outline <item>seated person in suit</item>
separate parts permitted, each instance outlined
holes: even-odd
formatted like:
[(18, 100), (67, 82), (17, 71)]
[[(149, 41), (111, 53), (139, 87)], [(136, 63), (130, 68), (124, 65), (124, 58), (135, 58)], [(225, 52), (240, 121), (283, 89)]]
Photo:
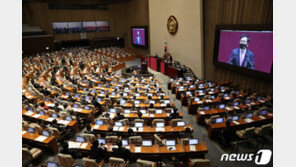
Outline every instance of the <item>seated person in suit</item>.
[(88, 124), (86, 126), (86, 131), (83, 132), (89, 134), (94, 134), (93, 130), (92, 132), (91, 130), (91, 126), (92, 125)]
[(176, 108), (174, 108), (173, 113), (170, 114), (171, 119), (175, 119), (179, 118), (179, 116), (178, 109)]
[(96, 140), (92, 142), (92, 144), (90, 152), (90, 157), (91, 159), (95, 159), (97, 163), (101, 162), (103, 159), (107, 159), (108, 157), (107, 149), (104, 147), (102, 146), (104, 145), (99, 146), (98, 140)]
[(60, 132), (62, 132), (65, 128), (65, 126), (62, 126), (57, 124), (57, 120), (55, 119), (51, 122), (53, 123), (48, 126), (54, 128), (55, 128)]
[(113, 148), (112, 150), (115, 158), (116, 157), (121, 158), (125, 160), (126, 161), (128, 161), (129, 160), (131, 155), (131, 151), (122, 147), (122, 141), (120, 140), (117, 144), (118, 148)]
[(193, 138), (193, 136), (190, 128), (188, 127), (186, 127), (184, 132), (182, 134), (182, 138)]
[(231, 119), (227, 119), (225, 123), (227, 125), (221, 130), (220, 135), (222, 139), (222, 141), (224, 141), (226, 145), (226, 146), (230, 146), (231, 144), (232, 139), (235, 134), (235, 130), (230, 126), (231, 124)]
[(69, 146), (67, 142), (63, 142), (62, 145), (62, 150), (61, 148), (60, 153), (65, 154), (71, 155), (73, 159), (76, 159), (81, 157), (81, 156), (75, 149), (71, 148), (69, 148)]

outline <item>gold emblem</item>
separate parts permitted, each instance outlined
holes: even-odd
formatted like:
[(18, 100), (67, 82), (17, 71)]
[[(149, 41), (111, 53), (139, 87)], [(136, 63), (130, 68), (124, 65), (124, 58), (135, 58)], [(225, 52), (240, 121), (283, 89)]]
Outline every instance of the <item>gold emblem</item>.
[(177, 34), (176, 33), (178, 29), (178, 22), (175, 16), (171, 15), (168, 19), (167, 24), (167, 28), (169, 32), (169, 33), (173, 34)]

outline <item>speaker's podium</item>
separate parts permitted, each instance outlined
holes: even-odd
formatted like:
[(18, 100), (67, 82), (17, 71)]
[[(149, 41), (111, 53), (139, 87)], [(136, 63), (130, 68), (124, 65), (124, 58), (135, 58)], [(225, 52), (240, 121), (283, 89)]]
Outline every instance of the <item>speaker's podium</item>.
[(147, 66), (147, 62), (146, 61), (142, 61), (141, 63), (141, 67), (140, 74), (147, 74), (148, 72)]

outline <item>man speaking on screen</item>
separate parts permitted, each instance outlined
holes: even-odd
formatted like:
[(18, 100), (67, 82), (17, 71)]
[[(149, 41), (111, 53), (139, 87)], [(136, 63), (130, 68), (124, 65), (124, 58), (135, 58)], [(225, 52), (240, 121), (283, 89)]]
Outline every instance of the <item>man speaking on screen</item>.
[(238, 66), (243, 67), (254, 70), (254, 55), (251, 51), (247, 49), (248, 46), (250, 41), (250, 37), (246, 35), (242, 35), (240, 38), (240, 43), (239, 48), (233, 49), (233, 50), (230, 56), (228, 63), (229, 64)]

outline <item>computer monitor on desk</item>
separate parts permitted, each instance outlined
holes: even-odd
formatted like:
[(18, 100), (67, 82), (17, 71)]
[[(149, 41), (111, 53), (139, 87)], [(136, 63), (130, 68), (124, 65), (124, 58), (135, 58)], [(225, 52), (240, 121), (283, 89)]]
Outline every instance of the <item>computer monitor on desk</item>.
[(267, 110), (262, 110), (257, 114), (260, 115), (266, 115), (267, 114)]
[(35, 128), (31, 127), (28, 127), (27, 131), (28, 129), (28, 132), (33, 133), (35, 133)]
[(103, 120), (96, 120), (96, 125), (104, 125)]
[(199, 144), (199, 140), (197, 139), (189, 139), (189, 145), (198, 145)]
[(186, 125), (184, 121), (178, 121), (177, 124), (178, 127), (184, 127)]
[(90, 110), (90, 107), (89, 106), (85, 106), (84, 109), (86, 110)]
[(115, 126), (120, 127), (122, 127), (122, 125), (123, 127), (122, 122), (115, 122)]
[(76, 136), (76, 141), (79, 142), (84, 142), (85, 141), (83, 137), (81, 136)]
[(143, 126), (143, 122), (136, 122), (135, 125), (135, 127), (142, 128)]
[(223, 117), (219, 117), (221, 118), (216, 118), (215, 123), (222, 123), (223, 121)]
[(66, 116), (66, 120), (68, 121), (72, 121), (72, 118), (70, 116)]
[(164, 112), (160, 109), (157, 109), (156, 112), (156, 114), (162, 114)]
[(52, 162), (48, 161), (46, 165), (48, 166), (46, 167), (58, 167), (58, 163), (54, 162)]
[(124, 139), (122, 141), (122, 145), (124, 146), (128, 146), (128, 140)]
[(210, 110), (210, 106), (204, 106), (204, 109), (202, 110), (206, 111)]
[(239, 118), (239, 116), (235, 115), (231, 117), (232, 122), (233, 121), (237, 121)]
[(158, 122), (157, 124), (156, 122), (156, 127), (160, 128), (163, 127), (164, 127), (164, 122)]
[(58, 118), (58, 115), (56, 113), (52, 113), (51, 117), (56, 118)]
[(152, 140), (143, 140), (142, 142), (142, 146), (149, 147), (153, 146), (152, 145)]
[(99, 138), (98, 141), (99, 144), (101, 144), (105, 145), (106, 144), (106, 140), (102, 138)]
[(166, 146), (175, 146), (176, 145), (176, 141), (174, 140), (166, 140), (166, 143), (165, 141)]
[(245, 119), (248, 118), (252, 118), (253, 117), (253, 113), (251, 112), (247, 112), (249, 113), (246, 113), (244, 117)]
[(42, 133), (43, 136), (49, 137), (50, 136), (49, 131), (43, 130)]
[(109, 112), (110, 110), (110, 113), (116, 113), (116, 109), (112, 108), (110, 108)]
[(218, 108), (220, 109), (224, 109), (225, 108), (225, 104), (219, 104)]

